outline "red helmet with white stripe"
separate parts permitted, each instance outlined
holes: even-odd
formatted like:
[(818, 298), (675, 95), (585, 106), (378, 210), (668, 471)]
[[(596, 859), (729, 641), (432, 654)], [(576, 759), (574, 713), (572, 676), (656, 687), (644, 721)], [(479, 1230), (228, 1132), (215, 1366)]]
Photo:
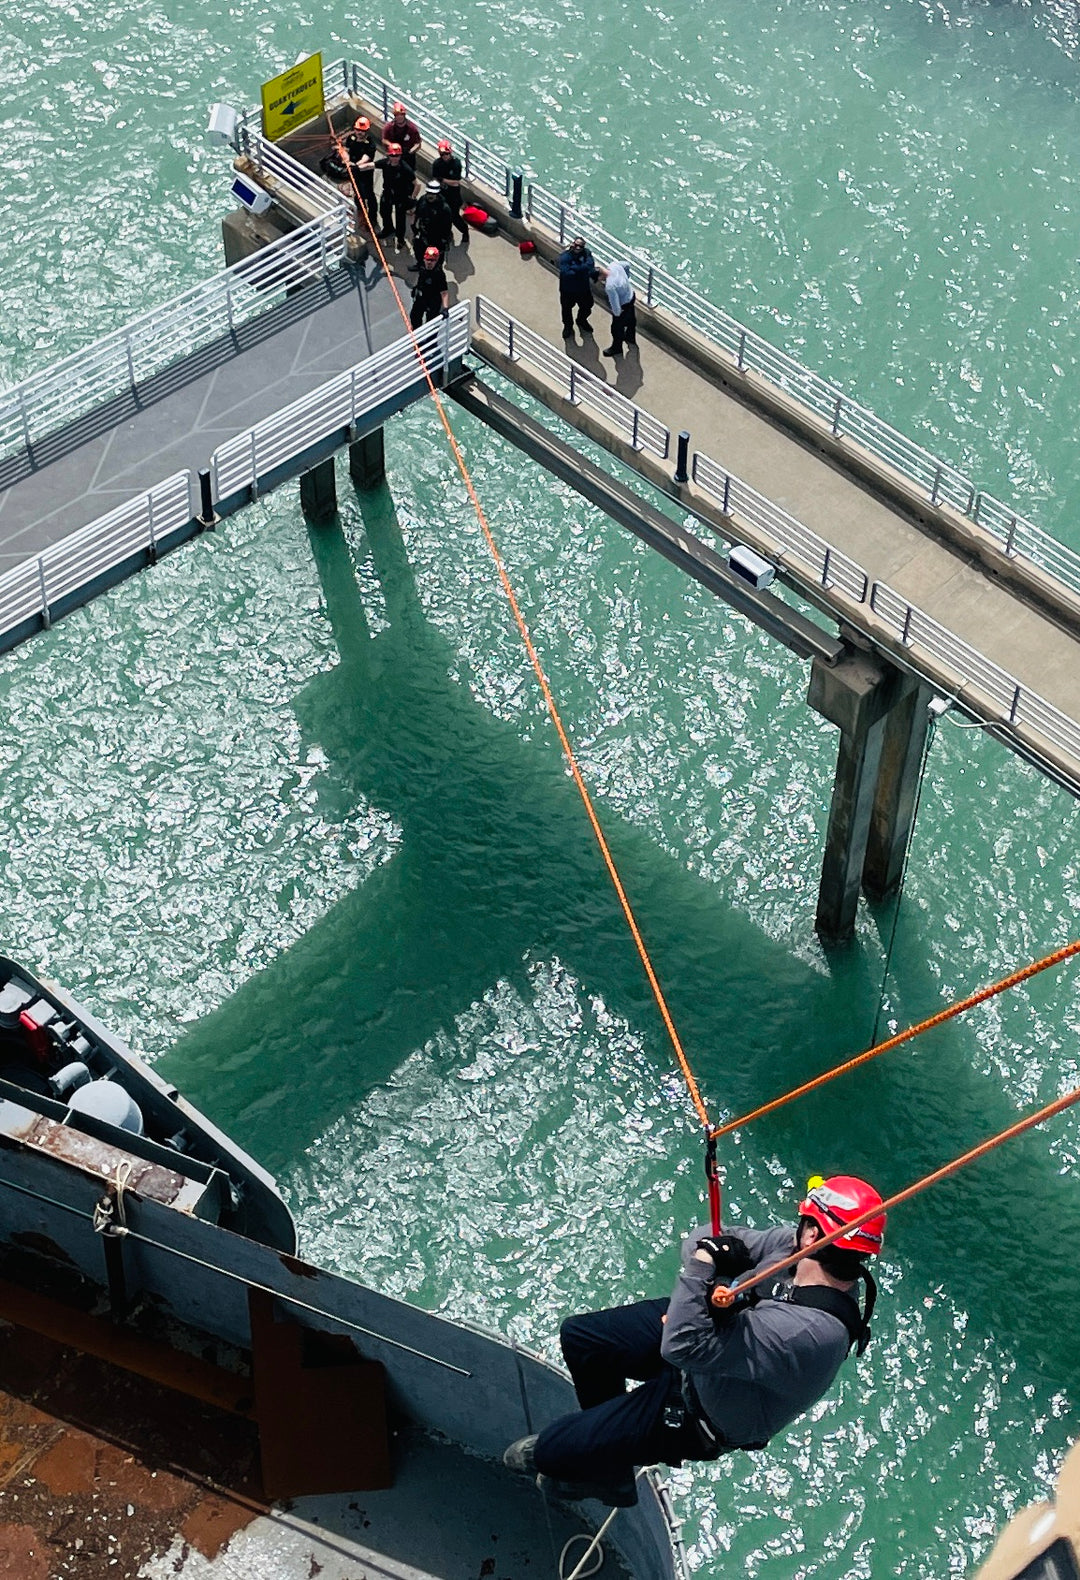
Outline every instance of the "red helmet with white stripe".
[[(798, 1208), (800, 1217), (810, 1218), (828, 1235), (876, 1207), (881, 1209), (882, 1199), (879, 1193), (865, 1181), (852, 1176), (837, 1175), (823, 1179), (814, 1176), (808, 1183), (807, 1195)], [(833, 1243), (838, 1250), (851, 1251), (863, 1255), (877, 1255), (882, 1247), (886, 1223), (886, 1214), (879, 1211), (850, 1233), (842, 1235)]]

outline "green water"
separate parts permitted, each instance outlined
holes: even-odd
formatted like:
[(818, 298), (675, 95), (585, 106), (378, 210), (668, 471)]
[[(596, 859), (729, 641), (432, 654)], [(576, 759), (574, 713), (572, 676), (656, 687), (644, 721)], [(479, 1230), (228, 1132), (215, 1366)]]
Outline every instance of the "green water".
[[(416, 409), (388, 431), (389, 492), (360, 502), (343, 488), (341, 534), (308, 532), (287, 489), (0, 662), (0, 933), (9, 949), (66, 983), (282, 1177), (309, 1254), (422, 1304), (488, 1322), (550, 1353), (562, 1313), (663, 1290), (673, 1278), (675, 1239), (699, 1209), (700, 1159), (685, 1093), (473, 521), (429, 411)], [(1072, 6), (727, 0), (712, 8), (559, 4), (325, 9), (318, 22), (294, 1), (209, 12), (193, 0), (29, 2), (0, 22), (4, 146), (0, 374), (10, 383), (216, 269), (227, 167), (201, 135), (210, 101), (253, 99), (260, 78), (310, 48), (367, 57), (704, 291), (1079, 548), (1074, 420), (1080, 77)], [(836, 735), (804, 706), (806, 670), (459, 414), (453, 420), (534, 630), (688, 1051), (713, 1109), (734, 1112), (865, 1046), (874, 1024), (894, 911), (863, 912), (853, 948), (825, 955), (811, 932)], [(1071, 1114), (892, 1216), (874, 1348), (773, 1451), (675, 1476), (695, 1564), (708, 1575), (936, 1577), (966, 1573), (1007, 1514), (1047, 1489), (1073, 1431), (1079, 1120)], [(1065, 969), (760, 1124), (724, 1150), (729, 1209), (761, 1224), (786, 1214), (808, 1171), (852, 1169), (892, 1192), (1078, 1079), (1076, 973)], [(885, 993), (883, 1025), (903, 1025), (1072, 937), (1080, 901), (1075, 804), (977, 732), (946, 719), (935, 734)]]

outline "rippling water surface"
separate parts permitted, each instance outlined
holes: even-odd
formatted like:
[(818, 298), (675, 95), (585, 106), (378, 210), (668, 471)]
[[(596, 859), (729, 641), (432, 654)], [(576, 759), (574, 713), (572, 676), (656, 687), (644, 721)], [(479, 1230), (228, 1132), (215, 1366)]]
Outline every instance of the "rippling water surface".
[[(287, 489), (0, 662), (0, 937), (82, 996), (283, 1178), (309, 1254), (422, 1304), (492, 1323), (548, 1352), (567, 1309), (659, 1292), (672, 1281), (675, 1239), (699, 1209), (700, 1161), (686, 1098), (471, 517), (425, 409), (389, 429), (390, 496), (342, 498), (342, 533), (308, 531)], [(4, 134), (0, 373), (12, 383), (217, 268), (226, 165), (201, 135), (210, 101), (253, 99), (260, 78), (310, 48), (365, 56), (784, 346), (1080, 548), (1074, 412), (1080, 96), (1073, 6), (728, 0), (711, 7), (494, 1), (424, 10), (327, 5), (316, 33), (307, 8), (28, 0), (0, 23)], [(867, 1044), (877, 1012), (894, 911), (864, 912), (851, 950), (824, 954), (811, 929), (836, 736), (804, 706), (805, 669), (460, 415), (454, 420), (536, 634), (694, 1065), (716, 1110), (736, 1111)], [(963, 1575), (1010, 1511), (1046, 1491), (1074, 1429), (1078, 1119), (1070, 1115), (893, 1215), (874, 1348), (772, 1451), (677, 1476), (694, 1561), (704, 1574), (798, 1577)], [(786, 1214), (808, 1171), (852, 1168), (893, 1191), (1078, 1079), (1076, 973), (1058, 972), (752, 1128), (725, 1155), (730, 1208), (760, 1224)], [(976, 732), (945, 719), (934, 740), (885, 989), (883, 1023), (902, 1025), (1065, 941), (1080, 907), (1075, 804)]]

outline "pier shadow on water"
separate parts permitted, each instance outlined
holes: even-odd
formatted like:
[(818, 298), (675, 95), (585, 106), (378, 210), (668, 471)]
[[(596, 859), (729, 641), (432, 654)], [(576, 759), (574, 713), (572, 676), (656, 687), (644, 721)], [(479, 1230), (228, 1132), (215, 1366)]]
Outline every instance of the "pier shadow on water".
[[(157, 1067), (271, 1170), (287, 1168), (328, 1126), (501, 980), (529, 995), (528, 962), (559, 957), (583, 985), (651, 1040), (658, 1076), (670, 1068), (672, 1055), (621, 912), (558, 747), (523, 743), (514, 725), (496, 720), (453, 675), (460, 656), (424, 614), (388, 490), (360, 496), (367, 538), (384, 594), (389, 626), (372, 636), (348, 547), (337, 522), (309, 530), (341, 662), (309, 683), (295, 703), (304, 738), (328, 757), (320, 789), (335, 820), (365, 799), (394, 818), (402, 837), (392, 856), (293, 946), (181, 1039)], [(830, 957), (827, 973), (791, 955), (730, 906), (721, 888), (694, 875), (643, 831), (601, 807), (605, 831), (704, 1093), (736, 1113), (776, 1094), (866, 1046), (878, 993), (877, 965), (857, 946)], [(1080, 1242), (1080, 1191), (1059, 1173), (1038, 1130), (896, 1213), (889, 1242), (916, 1274), (903, 1290), (953, 1288), (981, 1329), (1015, 1335), (1065, 1381), (1072, 1373), (1072, 1340), (1059, 1312), (1069, 1309), (1080, 1278), (1061, 1247)], [(998, 1086), (978, 1073), (976, 1039), (956, 1023), (933, 1033), (934, 1045), (898, 1051), (762, 1122), (755, 1142), (790, 1167), (864, 1173), (888, 1194), (1018, 1117)], [(915, 1018), (941, 1006), (929, 974), (913, 993)]]

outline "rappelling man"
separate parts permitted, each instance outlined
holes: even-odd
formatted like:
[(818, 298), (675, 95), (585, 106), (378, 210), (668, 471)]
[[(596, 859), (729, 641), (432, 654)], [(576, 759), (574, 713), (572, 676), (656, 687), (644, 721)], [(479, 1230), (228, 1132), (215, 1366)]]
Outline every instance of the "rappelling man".
[[(591, 1497), (614, 1507), (636, 1503), (636, 1468), (660, 1462), (679, 1467), (685, 1460), (713, 1460), (730, 1451), (760, 1449), (826, 1394), (850, 1350), (864, 1352), (877, 1288), (865, 1260), (881, 1251), (886, 1221), (884, 1211), (741, 1296), (738, 1285), (883, 1204), (876, 1189), (852, 1175), (810, 1179), (795, 1228), (695, 1230), (683, 1241), (681, 1270), (671, 1297), (571, 1317), (561, 1325), (561, 1346), (581, 1407), (509, 1446), (503, 1460), (510, 1468), (534, 1474), (552, 1495), (573, 1501)], [(734, 1293), (730, 1303), (718, 1305), (710, 1297), (718, 1283)], [(852, 1294), (861, 1279), (867, 1288), (862, 1309)], [(628, 1393), (629, 1379), (642, 1384)]]

